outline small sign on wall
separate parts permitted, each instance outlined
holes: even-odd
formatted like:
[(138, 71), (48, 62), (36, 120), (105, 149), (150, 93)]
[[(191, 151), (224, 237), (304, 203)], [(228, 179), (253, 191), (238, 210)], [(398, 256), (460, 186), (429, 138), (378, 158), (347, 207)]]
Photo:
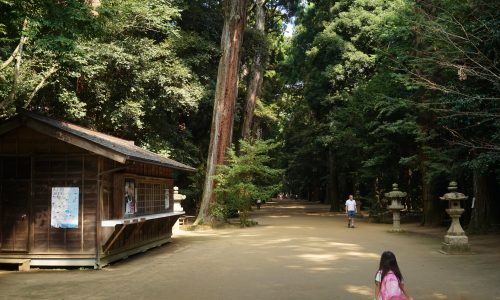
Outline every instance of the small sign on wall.
[(165, 189), (165, 194), (164, 198), (165, 204), (165, 209), (168, 209), (170, 204), (169, 189)]
[(51, 216), (51, 227), (58, 228), (78, 228), (79, 206), (79, 187), (52, 187)]
[(138, 210), (136, 201), (137, 197), (137, 191), (135, 187), (135, 180), (130, 178), (126, 178), (125, 180), (125, 184), (124, 188), (125, 192), (124, 195), (125, 211), (125, 215), (131, 215), (136, 214)]

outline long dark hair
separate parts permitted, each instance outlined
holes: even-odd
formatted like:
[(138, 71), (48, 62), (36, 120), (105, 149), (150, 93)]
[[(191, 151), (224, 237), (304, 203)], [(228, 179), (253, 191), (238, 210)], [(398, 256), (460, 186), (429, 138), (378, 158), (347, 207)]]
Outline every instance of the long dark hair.
[(393, 272), (400, 282), (402, 282), (403, 278), (398, 265), (397, 262), (395, 255), (390, 251), (386, 251), (382, 253), (379, 266), (379, 270), (382, 272), (381, 275), (381, 281), (382, 281), (386, 274), (391, 271)]

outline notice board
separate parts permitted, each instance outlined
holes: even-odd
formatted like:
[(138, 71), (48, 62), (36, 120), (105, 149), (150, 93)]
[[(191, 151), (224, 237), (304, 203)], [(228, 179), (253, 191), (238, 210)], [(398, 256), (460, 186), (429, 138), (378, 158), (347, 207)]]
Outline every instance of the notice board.
[(79, 204), (79, 187), (52, 187), (51, 216), (51, 227), (58, 228), (78, 228)]

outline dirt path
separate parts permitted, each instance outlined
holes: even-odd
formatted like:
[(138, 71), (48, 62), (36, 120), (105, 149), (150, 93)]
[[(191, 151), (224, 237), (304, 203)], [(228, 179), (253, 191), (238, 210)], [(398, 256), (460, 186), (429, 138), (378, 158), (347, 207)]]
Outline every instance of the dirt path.
[(438, 253), (442, 237), (442, 229), (426, 230), (413, 225), (402, 225), (408, 229), (419, 233), (389, 234), (390, 225), (368, 223), (362, 219), (358, 221), (357, 228), (347, 229), (345, 216), (328, 213), (328, 206), (303, 202), (282, 202), (270, 204), (253, 213), (260, 226), (244, 229), (224, 229), (193, 232), (177, 231), (172, 243), (107, 267), (101, 271), (83, 271), (41, 270), (24, 273), (0, 271), (0, 299), (245, 299), (373, 299), (373, 279), (381, 252), (388, 249), (395, 252), (410, 292), (417, 299), (500, 299), (500, 244), (498, 236), (471, 237), (471, 244), (477, 254), (464, 256), (451, 256)]

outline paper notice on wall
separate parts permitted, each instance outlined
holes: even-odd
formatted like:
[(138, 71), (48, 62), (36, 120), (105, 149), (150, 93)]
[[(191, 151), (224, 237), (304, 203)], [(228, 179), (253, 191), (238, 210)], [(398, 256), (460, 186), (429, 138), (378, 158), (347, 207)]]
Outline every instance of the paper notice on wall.
[(52, 187), (51, 215), (51, 226), (55, 228), (78, 228), (79, 208), (79, 187)]
[(168, 209), (170, 204), (169, 191), (169, 189), (165, 189), (165, 194), (164, 198), (165, 204), (165, 209)]

